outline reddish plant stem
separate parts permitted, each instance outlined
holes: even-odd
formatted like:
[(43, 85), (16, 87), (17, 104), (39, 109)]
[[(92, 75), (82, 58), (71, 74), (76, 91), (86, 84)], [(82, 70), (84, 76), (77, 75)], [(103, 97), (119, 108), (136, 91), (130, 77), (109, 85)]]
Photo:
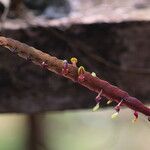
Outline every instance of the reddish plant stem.
[(117, 87), (112, 85), (106, 81), (102, 80), (101, 79), (97, 77), (93, 77), (89, 72), (85, 71), (84, 74), (84, 80), (80, 82), (78, 79), (78, 67), (71, 65), (73, 64), (68, 64), (68, 70), (67, 74), (63, 75), (62, 73), (62, 69), (64, 66), (64, 61), (52, 56), (34, 48), (27, 45), (18, 41), (9, 38), (1, 37), (0, 38), (0, 45), (7, 48), (13, 52), (26, 59), (28, 59), (28, 58), (34, 63), (41, 66), (43, 64), (45, 64), (46, 68), (51, 71), (55, 73), (63, 76), (70, 79), (75, 82), (77, 82), (83, 86), (94, 92), (98, 93), (102, 90), (103, 90), (102, 95), (103, 96), (107, 98), (117, 102), (118, 103), (123, 100), (123, 104), (135, 111), (141, 112), (147, 116), (150, 116), (150, 108), (146, 107), (142, 102), (135, 98), (130, 96), (128, 93), (122, 90)]

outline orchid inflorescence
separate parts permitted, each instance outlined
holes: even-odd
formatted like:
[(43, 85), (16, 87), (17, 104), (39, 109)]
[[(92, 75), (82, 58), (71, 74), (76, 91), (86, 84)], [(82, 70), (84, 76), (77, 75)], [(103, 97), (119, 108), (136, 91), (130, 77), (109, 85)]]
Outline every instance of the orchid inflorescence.
[(96, 106), (93, 108), (93, 112), (99, 109), (100, 103), (102, 99), (102, 97), (106, 97), (108, 99), (107, 104), (109, 104), (113, 101), (117, 102), (117, 106), (115, 108), (115, 112), (111, 117), (112, 119), (117, 117), (120, 111), (121, 106), (123, 105), (128, 107), (133, 110), (134, 110), (134, 119), (131, 121), (134, 123), (137, 121), (138, 117), (138, 112), (143, 113), (146, 117), (147, 115), (149, 122), (150, 120), (150, 108), (145, 106), (144, 105), (141, 101), (136, 98), (129, 95), (126, 91), (122, 90), (116, 86), (111, 85), (110, 83), (97, 77), (96, 73), (92, 72), (92, 73), (87, 72), (83, 66), (77, 67), (77, 62), (78, 62), (77, 58), (73, 57), (71, 59), (71, 64), (66, 60), (61, 60), (55, 57), (45, 53), (40, 50), (38, 50), (25, 44), (13, 39), (4, 37), (0, 37), (0, 46), (7, 48), (12, 52), (17, 55), (28, 60), (29, 60), (37, 65), (39, 65), (43, 68), (48, 69), (48, 70), (63, 76), (67, 78), (72, 80), (73, 82), (77, 82), (81, 85), (87, 88), (92, 91), (93, 91), (99, 94), (95, 97), (96, 102)]
[[(97, 104), (93, 107), (92, 111), (94, 112), (97, 111), (100, 107), (100, 103), (102, 98), (103, 90), (102, 88), (98, 94), (95, 99), (96, 103)], [(78, 69), (78, 82), (83, 82), (85, 79), (84, 72), (85, 74), (85, 68), (82, 66), (81, 65)], [(121, 106), (123, 103), (124, 99), (120, 99), (122, 100), (116, 105), (114, 109), (115, 109), (115, 114), (114, 112), (111, 116), (112, 119), (116, 119), (114, 118), (118, 117), (121, 107)], [(67, 75), (69, 69), (68, 66), (69, 64), (67, 60), (64, 60), (63, 63), (62, 73), (64, 76)], [(77, 58), (73, 57), (70, 59), (72, 66), (77, 67), (77, 62), (78, 62)], [(138, 117), (138, 113), (136, 110), (134, 113), (134, 120), (133, 118), (132, 123), (135, 123), (137, 121)], [(112, 103), (113, 100), (111, 99), (107, 101), (108, 106), (111, 102)], [(93, 72), (90, 74), (94, 77), (96, 77), (96, 73), (94, 72)]]

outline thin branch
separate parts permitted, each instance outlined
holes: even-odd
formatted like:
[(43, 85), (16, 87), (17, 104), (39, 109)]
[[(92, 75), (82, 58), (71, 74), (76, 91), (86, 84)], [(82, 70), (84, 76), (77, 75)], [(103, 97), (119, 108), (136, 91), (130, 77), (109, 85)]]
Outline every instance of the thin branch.
[[(0, 38), (0, 45), (7, 48), (11, 51), (15, 53), (19, 56), (23, 58), (31, 60), (34, 64), (39, 65), (57, 74), (65, 77), (70, 79), (74, 82), (76, 82), (94, 92), (98, 93), (98, 98), (97, 96), (96, 100), (101, 100), (100, 96), (102, 96), (107, 98), (110, 100), (115, 101), (119, 104), (115, 107), (118, 112), (120, 110), (120, 106), (125, 105), (136, 112), (139, 112), (140, 112), (149, 117), (150, 115), (150, 108), (146, 107), (140, 100), (131, 96), (126, 92), (122, 90), (117, 87), (112, 85), (106, 81), (102, 80), (94, 75), (86, 71), (85, 71), (83, 67), (76, 67), (76, 65), (69, 63), (65, 60), (61, 60), (57, 58), (43, 52), (27, 45), (15, 40), (9, 38), (1, 37)], [(137, 113), (133, 114), (137, 117)]]

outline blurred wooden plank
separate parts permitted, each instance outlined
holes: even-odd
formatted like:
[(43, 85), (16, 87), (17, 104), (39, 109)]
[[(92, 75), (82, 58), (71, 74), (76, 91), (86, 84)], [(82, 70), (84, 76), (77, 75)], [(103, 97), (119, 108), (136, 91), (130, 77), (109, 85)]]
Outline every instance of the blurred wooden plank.
[(28, 148), (28, 144), (27, 146), (28, 140), (28, 126), (27, 117), (25, 115), (19, 114), (1, 114), (0, 117), (0, 133), (1, 131), (0, 140), (0, 149), (11, 150), (27, 150)]
[[(150, 50), (149, 52), (150, 45), (149, 40), (150, 32), (149, 28), (150, 24), (149, 22), (125, 22), (119, 23), (86, 24), (88, 25), (76, 24), (67, 28), (57, 27), (42, 27), (37, 26), (19, 29), (7, 29), (3, 30), (3, 35), (19, 40), (44, 51), (61, 59), (70, 59), (73, 55), (79, 59), (79, 65), (84, 65), (88, 71), (94, 71), (102, 78), (109, 81), (113, 84), (118, 86), (127, 91), (132, 95), (144, 100), (148, 100), (150, 97), (150, 90), (149, 86), (150, 80), (149, 72), (150, 64)], [(53, 110), (61, 110), (72, 109), (87, 108), (93, 106), (95, 103), (94, 99), (95, 95), (84, 88), (74, 83), (40, 68), (40, 67), (34, 65), (29, 62), (18, 57), (6, 50), (1, 49), (0, 54), (0, 91), (1, 89), (0, 98), (0, 112), (20, 112), (29, 113)], [(120, 68), (120, 72), (113, 69), (112, 65), (116, 65)], [(131, 69), (134, 72), (125, 72), (121, 69)], [(140, 71), (142, 68), (143, 72)]]
[[(39, 16), (27, 15), (25, 18), (21, 19), (13, 19), (15, 20), (10, 19), (6, 20), (4, 24), (4, 28), (9, 29), (17, 29), (24, 28), (32, 26), (41, 26), (45, 27), (54, 26), (60, 27), (61, 26), (68, 26), (76, 24), (83, 24), (104, 23), (111, 23), (135, 21), (149, 21), (150, 19), (150, 1), (148, 0), (127, 0), (125, 1), (119, 0), (76, 0), (74, 1), (70, 0), (69, 2), (70, 6), (72, 9), (70, 13), (68, 16), (58, 19), (49, 20), (44, 18), (43, 16)], [(27, 9), (24, 13), (26, 12), (26, 14), (28, 13)]]
[[(101, 109), (99, 112), (93, 113), (89, 110), (90, 111), (75, 111), (57, 112), (46, 115), (45, 120), (46, 125), (44, 129), (46, 143), (50, 149), (57, 150), (71, 150), (69, 149), (75, 150), (79, 149), (86, 150), (97, 150), (101, 149), (114, 150), (129, 150), (134, 149), (139, 150), (143, 149), (145, 150), (149, 150), (149, 144), (150, 140), (149, 136), (150, 128), (150, 124), (147, 119), (141, 115), (138, 121), (134, 125), (131, 121), (133, 118), (132, 113), (127, 109), (122, 109), (117, 119), (112, 120), (110, 115), (114, 112), (112, 109), (106, 110)], [(144, 141), (143, 139), (144, 136)]]

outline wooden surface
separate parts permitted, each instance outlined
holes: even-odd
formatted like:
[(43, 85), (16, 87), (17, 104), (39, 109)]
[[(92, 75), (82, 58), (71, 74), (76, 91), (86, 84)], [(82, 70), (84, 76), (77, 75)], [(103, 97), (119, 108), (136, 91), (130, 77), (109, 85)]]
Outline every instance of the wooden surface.
[[(149, 136), (150, 134), (150, 124), (145, 117), (140, 115), (138, 121), (134, 124), (130, 121), (134, 118), (132, 112), (128, 109), (122, 109), (118, 117), (113, 121), (110, 116), (115, 111), (112, 109), (100, 109), (99, 111), (94, 113), (89, 110), (66, 111), (64, 112), (52, 112), (44, 114), (36, 115), (39, 119), (39, 123), (44, 123), (44, 127), (42, 126), (39, 131), (43, 133), (42, 140), (36, 143), (39, 149), (56, 150), (94, 150), (104, 149), (111, 150), (149, 150), (149, 146), (150, 140)], [(28, 150), (28, 140), (30, 132), (28, 124), (28, 118), (26, 115), (18, 114), (0, 114), (0, 148), (7, 150)], [(36, 137), (39, 138), (39, 136)]]
[(90, 110), (86, 111), (60, 112), (52, 113), (49, 115), (47, 114), (45, 118), (46, 122), (45, 133), (45, 137), (47, 145), (48, 143), (48, 148), (55, 150), (71, 150), (69, 149), (76, 150), (97, 150), (101, 149), (114, 150), (133, 150), (131, 149), (138, 150), (149, 150), (149, 144), (150, 140), (149, 136), (150, 128), (150, 123), (146, 120), (145, 120), (144, 116), (140, 116), (139, 120), (134, 125), (131, 121), (132, 119), (132, 115), (130, 110), (126, 109), (121, 111), (119, 117), (114, 120), (113, 121), (110, 117), (113, 111), (112, 109), (106, 110), (100, 109), (100, 111), (95, 113), (90, 112)]

